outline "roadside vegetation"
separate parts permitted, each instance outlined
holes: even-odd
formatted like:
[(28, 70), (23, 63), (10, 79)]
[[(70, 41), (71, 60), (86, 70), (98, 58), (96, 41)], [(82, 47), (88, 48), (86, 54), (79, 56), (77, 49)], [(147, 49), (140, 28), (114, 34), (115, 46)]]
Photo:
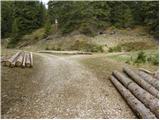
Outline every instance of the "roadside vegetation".
[(113, 59), (117, 61), (119, 61), (135, 66), (139, 67), (142, 66), (147, 66), (148, 69), (149, 65), (151, 67), (158, 68), (159, 64), (159, 55), (158, 50), (147, 50), (141, 51), (141, 50), (139, 51), (129, 52), (125, 52), (121, 54), (111, 55), (108, 56), (108, 57)]

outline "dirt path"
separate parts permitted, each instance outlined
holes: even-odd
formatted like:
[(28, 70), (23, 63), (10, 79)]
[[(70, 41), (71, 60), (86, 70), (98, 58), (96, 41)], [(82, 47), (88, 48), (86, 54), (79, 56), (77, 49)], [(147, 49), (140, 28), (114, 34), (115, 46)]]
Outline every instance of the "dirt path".
[(113, 86), (104, 83), (99, 80), (96, 76), (85, 67), (77, 61), (71, 57), (56, 56), (47, 54), (38, 53), (36, 54), (43, 58), (43, 62), (41, 65), (41, 69), (34, 76), (30, 77), (34, 82), (35, 86), (39, 87), (41, 91), (37, 91), (30, 96), (24, 99), (23, 103), (18, 103), (10, 108), (4, 118), (135, 118), (135, 117), (130, 109), (115, 89), (109, 89)]

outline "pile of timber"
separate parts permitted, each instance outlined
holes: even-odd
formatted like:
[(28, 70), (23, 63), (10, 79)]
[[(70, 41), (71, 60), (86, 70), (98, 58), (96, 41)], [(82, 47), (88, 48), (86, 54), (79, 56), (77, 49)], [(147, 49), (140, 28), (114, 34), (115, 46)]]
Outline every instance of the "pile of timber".
[(110, 77), (111, 82), (113, 83), (116, 88), (120, 93), (125, 100), (134, 112), (139, 118), (146, 119), (155, 119), (159, 118), (159, 80), (151, 74), (139, 69), (140, 70), (131, 69), (127, 67), (125, 67), (124, 69), (123, 67), (123, 72), (115, 71), (114, 71)]
[(2, 56), (1, 59), (1, 61), (2, 65), (10, 67), (24, 67), (22, 68), (27, 67), (33, 67), (33, 59), (32, 52), (27, 52), (21, 51), (19, 52), (18, 52), (12, 56), (10, 57), (6, 57)]

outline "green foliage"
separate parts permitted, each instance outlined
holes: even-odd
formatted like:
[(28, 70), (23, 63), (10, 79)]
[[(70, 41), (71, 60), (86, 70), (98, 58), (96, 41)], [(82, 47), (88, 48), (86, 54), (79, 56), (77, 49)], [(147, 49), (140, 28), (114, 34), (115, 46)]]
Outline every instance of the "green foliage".
[(3, 38), (9, 36), (12, 30), (11, 26), (12, 28), (12, 2), (8, 1), (4, 2), (5, 1), (1, 2), (1, 37)]
[(51, 30), (51, 24), (49, 20), (50, 19), (48, 19), (45, 24), (45, 30), (44, 37), (46, 37), (50, 34)]
[(16, 19), (14, 19), (14, 21), (12, 25), (12, 34), (11, 39), (9, 43), (8, 47), (13, 48), (11, 47), (15, 47), (16, 43), (19, 41), (20, 33), (18, 25), (18, 20)]
[(135, 59), (135, 63), (145, 63), (147, 59), (146, 60), (146, 56), (144, 52), (142, 51), (140, 51), (137, 56), (136, 61)]
[[(45, 18), (45, 8), (43, 4), (41, 2), (37, 1), (3, 1), (1, 2), (2, 4), (2, 37), (10, 37), (10, 35), (13, 36), (13, 29), (16, 29), (16, 25), (18, 29), (19, 29), (17, 34), (20, 36), (27, 34), (40, 27), (43, 26)], [(15, 21), (17, 21), (16, 24), (15, 26)], [(14, 36), (16, 36), (15, 34)], [(15, 28), (12, 28), (13, 27)]]
[(148, 62), (154, 65), (159, 65), (159, 54), (155, 54), (150, 56), (147, 58), (147, 60)]
[(140, 2), (134, 1), (129, 1), (131, 2), (125, 1), (101, 1), (97, 2), (93, 1), (92, 2), (86, 1), (81, 1), (77, 2), (73, 1), (66, 2), (58, 1), (49, 1), (48, 6), (48, 10), (49, 16), (51, 19), (51, 21), (53, 24), (55, 19), (58, 19), (59, 23), (59, 28), (62, 33), (69, 33), (75, 30), (79, 30), (82, 33), (88, 35), (93, 34), (94, 36), (93, 31), (95, 31), (95, 33), (98, 29), (102, 30), (109, 26), (114, 26), (120, 28), (134, 27), (136, 25), (144, 25), (144, 24), (150, 27), (150, 31), (154, 36), (158, 36), (158, 19), (158, 1), (138, 1)]
[(118, 46), (112, 47), (109, 48), (108, 52), (121, 52), (122, 50), (121, 46), (117, 45)]
[(97, 1), (57, 1), (49, 1), (47, 11), (42, 3), (43, 2), (35, 1), (1, 1), (2, 10), (1, 27), (2, 28), (1, 32), (2, 37), (10, 37), (12, 30), (12, 26), (16, 18), (17, 22), (18, 20), (17, 24), (19, 31), (19, 35), (21, 36), (29, 33), (36, 29), (37, 29), (45, 25), (46, 32), (45, 36), (49, 35), (50, 29), (50, 24), (54, 23), (56, 18), (58, 21), (58, 27), (59, 31), (65, 34), (71, 33), (72, 31), (77, 30), (82, 33), (88, 35), (94, 36), (99, 30), (105, 30), (107, 27), (114, 26), (118, 28), (124, 28), (133, 27), (136, 25), (143, 25), (148, 26), (149, 32), (158, 38), (159, 28), (159, 15), (158, 11), (159, 9), (159, 5), (158, 1)]

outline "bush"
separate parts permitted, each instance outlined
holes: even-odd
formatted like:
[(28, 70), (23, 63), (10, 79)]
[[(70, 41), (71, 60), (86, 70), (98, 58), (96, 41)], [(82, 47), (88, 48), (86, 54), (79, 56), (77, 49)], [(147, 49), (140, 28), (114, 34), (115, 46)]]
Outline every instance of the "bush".
[(144, 52), (142, 51), (141, 50), (138, 54), (137, 59), (136, 57), (135, 63), (145, 63), (146, 61), (146, 56)]
[(159, 65), (159, 55), (158, 54), (154, 54), (156, 55), (149, 56), (147, 59), (148, 62), (154, 65)]
[(110, 47), (108, 51), (109, 52), (121, 52), (122, 50), (121, 46), (117, 45), (116, 47)]
[(90, 36), (94, 36), (95, 34), (94, 30), (93, 29), (92, 25), (91, 25), (88, 23), (85, 23), (81, 24), (81, 25), (79, 29), (80, 33)]

